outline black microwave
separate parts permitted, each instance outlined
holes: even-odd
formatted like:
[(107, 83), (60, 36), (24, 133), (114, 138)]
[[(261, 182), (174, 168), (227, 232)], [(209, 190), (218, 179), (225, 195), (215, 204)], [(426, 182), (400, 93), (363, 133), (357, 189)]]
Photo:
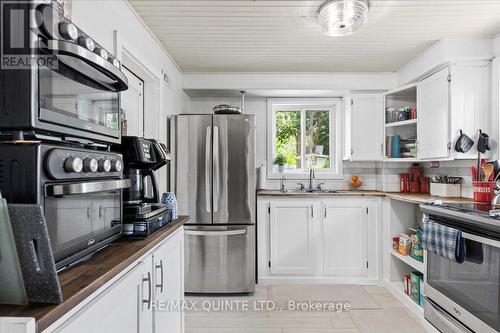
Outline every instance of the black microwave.
[(121, 70), (121, 63), (100, 45), (78, 28), (55, 8), (49, 5), (38, 2), (24, 1), (16, 2), (0, 0), (2, 8), (2, 40), (2, 59), (0, 71), (0, 132), (21, 131), (29, 133), (86, 139), (106, 143), (119, 143), (121, 138), (120, 99), (120, 92), (128, 88), (127, 78)]

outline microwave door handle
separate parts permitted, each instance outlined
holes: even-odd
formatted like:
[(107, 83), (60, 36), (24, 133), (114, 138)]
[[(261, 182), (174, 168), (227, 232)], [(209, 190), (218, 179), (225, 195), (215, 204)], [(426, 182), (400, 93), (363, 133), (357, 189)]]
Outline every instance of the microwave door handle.
[(47, 185), (45, 192), (45, 197), (59, 197), (67, 195), (75, 195), (119, 190), (123, 189), (130, 188), (131, 184), (130, 179), (120, 179), (122, 180), (117, 180), (94, 182), (83, 182), (77, 183), (65, 184)]
[[(91, 78), (90, 79), (97, 82), (111, 91), (116, 92), (122, 91), (128, 89), (128, 81), (125, 75), (116, 67), (107, 60), (77, 44), (71, 43), (66, 41), (54, 40), (50, 40), (46, 42), (41, 42), (43, 45), (41, 49), (55, 56), (60, 55), (68, 56), (80, 60), (84, 62), (112, 80), (116, 82), (114, 83), (101, 82), (95, 79)], [(61, 60), (61, 62), (70, 67), (74, 70), (82, 74), (82, 69), (76, 68), (79, 66), (72, 66)]]

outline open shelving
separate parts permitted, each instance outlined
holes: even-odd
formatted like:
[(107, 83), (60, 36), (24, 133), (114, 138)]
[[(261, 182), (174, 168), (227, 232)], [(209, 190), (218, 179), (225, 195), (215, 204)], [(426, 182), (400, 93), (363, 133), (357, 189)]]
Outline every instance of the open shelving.
[[(417, 129), (418, 113), (416, 119), (411, 119), (399, 121), (393, 121), (393, 119), (387, 119), (391, 116), (386, 111), (385, 115), (386, 119), (385, 123), (386, 153), (386, 158), (389, 160), (393, 159), (400, 161), (411, 159), (412, 160), (416, 160), (416, 156), (414, 157), (403, 156), (397, 157), (392, 157), (391, 145), (392, 137), (395, 136), (399, 136), (401, 140), (401, 148), (403, 148), (404, 142), (410, 140), (416, 140), (417, 136)], [(417, 88), (416, 84), (410, 84), (397, 89), (390, 91), (385, 94), (385, 106), (386, 110), (391, 109), (398, 110), (402, 108), (417, 108)]]
[(389, 207), (389, 218), (385, 236), (387, 240), (384, 244), (385, 249), (384, 254), (387, 265), (387, 269), (384, 277), (386, 286), (389, 291), (402, 302), (410, 307), (416, 314), (423, 314), (423, 308), (407, 295), (404, 293), (404, 276), (415, 271), (425, 274), (425, 256), (423, 263), (410, 256), (401, 255), (393, 250), (392, 245), (392, 237), (400, 235), (402, 233), (408, 234), (411, 229), (415, 229), (422, 222), (422, 216), (418, 204), (394, 200), (390, 200)]
[(386, 128), (395, 127), (405, 126), (409, 126), (416, 125), (417, 121), (417, 119), (411, 119), (409, 120), (399, 121), (388, 123), (385, 124)]
[(424, 272), (424, 263), (415, 259), (412, 257), (408, 255), (403, 255), (399, 253), (393, 251), (392, 254), (395, 257), (408, 265), (413, 268), (417, 271), (423, 274)]

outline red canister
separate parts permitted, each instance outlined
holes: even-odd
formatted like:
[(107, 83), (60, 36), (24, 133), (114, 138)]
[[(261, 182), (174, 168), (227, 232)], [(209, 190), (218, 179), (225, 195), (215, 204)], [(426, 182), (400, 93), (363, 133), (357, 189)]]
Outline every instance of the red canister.
[(427, 193), (431, 192), (429, 190), (430, 185), (429, 187), (430, 180), (429, 177), (422, 176), (424, 177), (420, 177), (420, 193)]
[(417, 112), (416, 108), (412, 108), (410, 111), (410, 119), (417, 119)]
[(406, 193), (409, 192), (409, 174), (407, 173), (401, 173), (400, 176), (400, 192)]

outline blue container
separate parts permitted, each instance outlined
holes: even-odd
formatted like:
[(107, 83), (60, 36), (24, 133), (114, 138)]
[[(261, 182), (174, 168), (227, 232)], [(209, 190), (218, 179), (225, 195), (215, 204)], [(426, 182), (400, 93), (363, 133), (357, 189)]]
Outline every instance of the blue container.
[(393, 137), (392, 135), (391, 150), (391, 158), (400, 158), (401, 156), (401, 137), (398, 135), (394, 135)]
[(178, 219), (178, 207), (176, 197), (174, 192), (165, 192), (162, 196), (161, 202), (167, 206), (167, 208), (171, 209), (172, 211), (172, 219)]

